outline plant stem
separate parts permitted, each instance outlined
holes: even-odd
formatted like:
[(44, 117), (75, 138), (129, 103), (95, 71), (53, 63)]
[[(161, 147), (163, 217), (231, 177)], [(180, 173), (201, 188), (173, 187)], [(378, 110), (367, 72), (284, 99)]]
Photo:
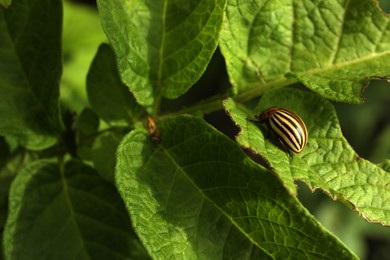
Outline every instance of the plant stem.
[[(182, 114), (193, 114), (199, 112), (203, 114), (209, 113), (223, 109), (223, 100), (231, 95), (228, 94), (213, 96), (207, 100), (203, 100), (193, 105), (174, 112), (169, 112), (158, 117), (161, 119), (168, 116)], [(287, 78), (282, 80), (279, 80), (268, 83), (269, 84), (259, 86), (259, 85), (248, 87), (248, 89), (235, 96), (232, 97), (235, 102), (242, 103), (248, 101), (261, 95), (270, 90), (282, 87), (293, 84), (297, 81), (296, 80)]]

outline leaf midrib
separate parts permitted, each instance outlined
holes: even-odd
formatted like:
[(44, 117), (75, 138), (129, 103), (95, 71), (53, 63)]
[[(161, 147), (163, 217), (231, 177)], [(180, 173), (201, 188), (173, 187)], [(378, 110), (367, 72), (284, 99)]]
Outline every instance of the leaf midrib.
[[(19, 56), (19, 52), (17, 51), (16, 46), (18, 43), (21, 36), (19, 35), (16, 39), (12, 38), (8, 24), (8, 21), (5, 16), (3, 16), (5, 24), (6, 30), (7, 28), (8, 33), (6, 33), (8, 41), (10, 45), (9, 47), (13, 50), (11, 55), (16, 59), (13, 60), (17, 61), (17, 62), (19, 69), (20, 74), (23, 75), (23, 89), (27, 91), (36, 102), (37, 106), (39, 106), (41, 110), (40, 111), (45, 114), (47, 120), (53, 125), (49, 126), (52, 127), (56, 128), (56, 123), (45, 106), (42, 101), (37, 95), (34, 90), (27, 72), (24, 67)], [(43, 44), (40, 44), (38, 53), (41, 53), (42, 45)], [(36, 63), (36, 59), (34, 59), (34, 64)], [(26, 69), (31, 69), (31, 65), (30, 67)], [(23, 30), (23, 33), (25, 33), (25, 30)]]
[(168, 0), (165, 0), (163, 3), (163, 7), (161, 16), (162, 20), (161, 42), (159, 50), (159, 59), (157, 83), (159, 88), (161, 89), (162, 85), (162, 76), (164, 64), (163, 65), (164, 55), (165, 42), (166, 34), (166, 22), (167, 4)]
[[(198, 185), (188, 176), (181, 166), (176, 161), (171, 154), (167, 148), (161, 147), (162, 149), (163, 154), (167, 157), (184, 177), (193, 187), (195, 187), (205, 200), (209, 201), (212, 205), (220, 211), (222, 215), (223, 215), (228, 219), (229, 219), (232, 224), (250, 241), (251, 241), (252, 245), (256, 245), (259, 248), (264, 252), (268, 254), (269, 253), (265, 250), (249, 236), (248, 237), (247, 233), (243, 230), (241, 228), (235, 220), (228, 215), (227, 215), (225, 211), (217, 205), (204, 193), (202, 189), (199, 189)], [(175, 175), (176, 176), (177, 172)]]
[(326, 66), (328, 67), (309, 69), (311, 70), (305, 70), (307, 71), (303, 74), (309, 75), (313, 75), (327, 72), (329, 71), (341, 69), (350, 66), (367, 61), (370, 61), (377, 58), (381, 58), (383, 56), (390, 55), (390, 49), (389, 51), (385, 51), (381, 53), (375, 53), (371, 55), (367, 55), (363, 57), (360, 57), (356, 59), (346, 61), (339, 63), (332, 64), (332, 66)]

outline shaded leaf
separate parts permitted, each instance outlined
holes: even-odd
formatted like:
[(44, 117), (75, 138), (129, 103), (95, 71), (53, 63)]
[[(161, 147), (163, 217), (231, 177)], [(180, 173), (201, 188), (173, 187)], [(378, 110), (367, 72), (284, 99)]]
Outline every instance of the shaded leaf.
[(388, 26), (390, 17), (381, 12), (373, 0), (333, 1), (310, 0), (298, 1), (268, 1), (262, 0), (237, 2), (233, 0), (227, 2), (226, 18), (221, 35), (221, 50), (225, 57), (230, 78), (240, 95), (244, 96), (264, 93), (267, 89), (288, 85), (297, 81), (301, 82), (314, 91), (327, 98), (340, 101), (358, 103), (362, 101), (361, 92), (363, 87), (367, 84), (370, 77), (390, 77), (390, 27)]
[[(268, 92), (263, 96), (255, 110), (251, 111), (229, 99), (225, 102), (225, 106), (232, 118), (242, 130), (236, 140), (243, 146), (249, 148), (264, 158), (270, 166), (272, 170), (278, 174), (288, 188), (291, 193), (295, 193), (295, 189), (292, 185), (292, 180), (297, 179), (303, 180), (312, 189), (320, 188), (334, 198), (338, 198), (354, 209), (364, 218), (372, 222), (379, 222), (384, 225), (390, 225), (390, 191), (388, 187), (390, 180), (390, 173), (360, 157), (356, 154), (342, 134), (334, 107), (330, 102), (312, 93), (290, 89), (283, 89)], [(308, 146), (299, 154), (295, 154), (291, 160), (287, 153), (278, 146), (278, 141), (274, 139), (267, 140), (268, 130), (245, 119), (259, 113), (271, 106), (286, 108), (296, 112), (304, 121), (308, 129), (309, 135)]]
[(316, 220), (303, 208), (295, 197), (289, 195), (275, 175), (250, 160), (235, 143), (200, 119), (188, 116), (182, 116), (161, 121), (159, 125), (161, 140), (160, 144), (153, 143), (144, 129), (133, 130), (122, 141), (117, 152), (116, 184), (131, 216), (134, 228), (152, 257), (159, 259), (284, 259), (292, 256), (296, 258), (351, 259), (356, 258), (340, 241), (324, 230)]
[(3, 232), (6, 221), (8, 216), (9, 210), (8, 199), (9, 201), (9, 193), (11, 185), (14, 179), (21, 168), (25, 165), (36, 159), (33, 155), (19, 150), (10, 154), (5, 158), (0, 159), (7, 159), (3, 163), (0, 168), (0, 230), (2, 231), (0, 237), (0, 259), (5, 259), (3, 255), (4, 250), (3, 249), (3, 236), (4, 232)]
[(369, 157), (376, 159), (376, 161), (380, 161), (385, 159), (390, 158), (390, 125), (389, 125), (383, 129), (378, 135), (376, 140), (375, 141), (375, 148), (371, 156)]
[(99, 122), (99, 118), (92, 109), (88, 108), (84, 108), (78, 116), (78, 117), (75, 123), (76, 140), (77, 150), (78, 157), (79, 156), (85, 160), (91, 160), (92, 153), (91, 149), (95, 140), (98, 135)]
[(144, 109), (138, 104), (129, 90), (121, 81), (118, 73), (114, 55), (109, 45), (103, 43), (99, 48), (89, 71), (87, 79), (87, 86), (88, 100), (92, 107), (101, 118), (110, 124), (127, 126), (127, 125), (132, 124), (144, 113)]
[(58, 101), (59, 97), (59, 81), (61, 73), (61, 34), (62, 2), (58, 0), (44, 1), (21, 0), (13, 3), (8, 9), (0, 8), (0, 92), (0, 134), (14, 137), (23, 145), (33, 149), (40, 149), (51, 145), (61, 129)]
[(36, 155), (23, 151), (17, 151), (16, 153), (10, 154), (0, 169), (0, 200), (2, 200), (6, 197), (8, 197), (10, 187), (13, 180), (17, 174), (20, 170), (22, 168), (27, 164), (37, 159)]
[(10, 210), (4, 234), (4, 248), (7, 259), (127, 259), (138, 254), (138, 250), (132, 256), (132, 248), (139, 248), (139, 244), (132, 233), (128, 217), (122, 203), (113, 186), (101, 179), (92, 168), (75, 161), (67, 162), (62, 170), (58, 164), (46, 160), (41, 160), (31, 164), (18, 174), (12, 186), (10, 196)]
[(2, 136), (0, 136), (0, 170), (6, 164), (11, 154), (10, 146), (7, 142), (6, 139)]
[(115, 154), (122, 137), (123, 136), (112, 132), (107, 132), (100, 135), (95, 141), (92, 148), (92, 160), (96, 169), (103, 178), (109, 182), (114, 183), (114, 179), (116, 158)]
[(78, 131), (80, 135), (84, 137), (90, 135), (94, 134), (98, 131), (99, 125), (99, 118), (92, 109), (88, 108), (85, 108), (79, 115), (75, 123), (75, 127), (76, 131)]
[(135, 1), (125, 0), (99, 0), (98, 5), (103, 27), (115, 53), (120, 74), (123, 81), (131, 90), (139, 103), (146, 107), (152, 106), (161, 95), (168, 98), (176, 98), (188, 90), (202, 75), (217, 45), (223, 17), (223, 10), (225, 6), (226, 0), (210, 1), (206, 0), (170, 1), (139, 0)]

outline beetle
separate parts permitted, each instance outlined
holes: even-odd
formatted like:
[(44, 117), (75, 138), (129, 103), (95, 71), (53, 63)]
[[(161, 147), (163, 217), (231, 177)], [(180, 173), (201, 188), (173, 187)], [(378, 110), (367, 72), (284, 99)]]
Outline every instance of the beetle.
[(257, 121), (261, 123), (266, 123), (271, 130), (276, 134), (282, 144), (288, 151), (291, 155), (290, 150), (298, 154), (304, 149), (307, 143), (308, 139), (308, 132), (305, 124), (303, 120), (295, 113), (287, 109), (276, 107), (272, 107), (265, 110), (258, 116), (256, 116)]
[(151, 140), (156, 143), (160, 143), (161, 139), (160, 138), (160, 134), (158, 130), (155, 122), (152, 118), (148, 116), (147, 119), (146, 125), (148, 130), (149, 134)]

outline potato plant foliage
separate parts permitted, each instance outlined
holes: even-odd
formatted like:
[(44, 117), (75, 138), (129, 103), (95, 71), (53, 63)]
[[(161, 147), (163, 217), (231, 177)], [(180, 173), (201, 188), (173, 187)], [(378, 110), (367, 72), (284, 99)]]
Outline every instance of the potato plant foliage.
[[(97, 10), (60, 0), (0, 0), (0, 195), (1, 259), (356, 259), (362, 256), (325, 227), (298, 199), (297, 182), (313, 191), (318, 190), (373, 226), (385, 232), (390, 224), (390, 157), (377, 164), (357, 153), (344, 136), (333, 102), (364, 105), (363, 89), (373, 81), (390, 80), (390, 19), (377, 2), (370, 0), (331, 1), (309, 0), (212, 0), (97, 0)], [(308, 131), (308, 143), (302, 151), (290, 155), (267, 128), (251, 121), (268, 107), (280, 107), (293, 111), (303, 119)], [(209, 118), (218, 111), (230, 127), (237, 130), (233, 138), (228, 137), (229, 130)], [(389, 150), (390, 138), (380, 137), (371, 150)], [(377, 111), (387, 107), (378, 100)]]

